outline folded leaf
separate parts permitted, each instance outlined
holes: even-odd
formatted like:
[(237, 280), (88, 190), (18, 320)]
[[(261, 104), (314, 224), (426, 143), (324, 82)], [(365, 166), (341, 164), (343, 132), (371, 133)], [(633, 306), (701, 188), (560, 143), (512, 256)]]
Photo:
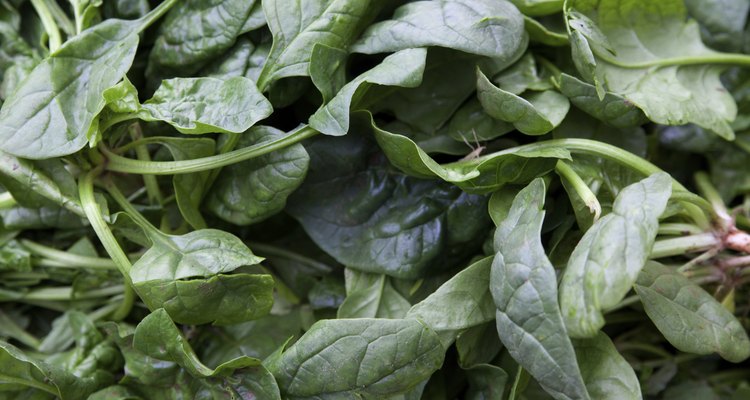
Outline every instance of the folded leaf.
[(556, 399), (589, 399), (571, 342), (567, 335), (558, 304), (555, 272), (542, 247), (540, 235), (544, 214), (543, 208), (545, 192), (543, 180), (538, 177), (516, 195), (507, 216), (497, 228), (494, 240), (496, 254), (491, 268), (490, 289), (496, 308), (497, 328), (499, 337), (514, 359), (539, 382), (542, 387)]
[(750, 357), (750, 341), (747, 333), (740, 322), (710, 294), (677, 272), (671, 269), (654, 262), (649, 262), (640, 274), (634, 287), (642, 303), (647, 314), (659, 330), (670, 343), (681, 351), (699, 354), (709, 354), (715, 352), (731, 362), (740, 362)]
[(579, 366), (589, 394), (594, 398), (604, 400), (610, 399), (615, 400), (642, 400), (641, 388), (637, 376), (627, 360), (620, 355), (611, 340), (603, 333), (599, 332), (593, 339), (578, 339), (573, 341)]
[(598, 220), (584, 235), (571, 255), (560, 284), (560, 305), (568, 332), (573, 337), (593, 337), (604, 324), (603, 310), (616, 305), (627, 295), (649, 257), (658, 229), (658, 218), (664, 211), (671, 193), (672, 181), (671, 177), (665, 173), (657, 173), (641, 181), (626, 187), (620, 192), (615, 200), (612, 212)]

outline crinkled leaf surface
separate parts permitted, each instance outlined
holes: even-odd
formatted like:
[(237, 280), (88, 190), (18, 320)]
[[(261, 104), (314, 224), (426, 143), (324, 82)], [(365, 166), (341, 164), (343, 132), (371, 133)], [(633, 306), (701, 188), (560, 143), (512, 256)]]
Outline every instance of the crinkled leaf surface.
[(555, 270), (547, 257), (541, 244), (540, 233), (544, 215), (543, 209), (545, 190), (544, 182), (539, 178), (533, 181), (516, 196), (506, 218), (500, 223), (495, 234), (494, 243), (496, 252), (491, 269), (490, 288), (496, 307), (497, 329), (501, 340), (515, 360), (538, 381), (543, 388), (556, 399), (589, 399), (588, 394), (581, 375), (572, 344), (567, 335), (558, 304)]
[(378, 65), (360, 75), (347, 84), (337, 93), (333, 99), (322, 107), (311, 116), (309, 122), (310, 126), (324, 134), (338, 136), (346, 134), (349, 129), (349, 119), (350, 109), (356, 106), (355, 96), (360, 88), (365, 89), (360, 92), (359, 97), (361, 97), (368, 86), (373, 84), (377, 85), (411, 87), (417, 86), (421, 83), (423, 70), (425, 66), (426, 49), (406, 49), (393, 54), (387, 57)]
[(626, 359), (621, 356), (610, 339), (604, 333), (600, 332), (594, 337), (589, 339), (575, 339), (573, 343), (580, 368), (588, 392), (592, 398), (599, 399), (638, 400), (642, 399), (641, 389), (637, 376)]
[[(671, 0), (655, 2), (647, 0), (636, 0), (624, 2), (617, 0), (575, 0), (567, 3), (570, 9), (587, 15), (601, 34), (595, 34), (575, 12), (568, 24), (584, 36), (593, 55), (594, 70), (578, 70), (592, 82), (592, 73), (601, 79), (600, 83), (613, 93), (620, 95), (640, 108), (654, 122), (670, 125), (696, 124), (712, 131), (727, 139), (733, 138), (734, 134), (729, 124), (736, 117), (737, 109), (731, 96), (722, 85), (718, 77), (725, 67), (700, 61), (719, 54), (702, 45), (698, 24), (691, 20), (686, 20), (687, 12), (683, 0)], [(694, 58), (696, 63), (680, 64), (679, 60)]]
[(250, 18), (257, 0), (182, 0), (167, 15), (163, 23), (159, 34), (150, 53), (149, 63), (152, 70), (166, 69), (183, 76), (194, 72), (207, 62), (221, 54), (232, 46)]
[(671, 177), (664, 173), (657, 173), (641, 181), (628, 186), (619, 193), (614, 203), (612, 212), (598, 220), (585, 234), (572, 253), (560, 284), (560, 305), (568, 332), (573, 337), (593, 337), (604, 324), (602, 310), (612, 307), (621, 301), (632, 287), (651, 252), (658, 228), (658, 218), (664, 211), (671, 192), (672, 184)]
[(414, 179), (391, 171), (385, 158), (367, 138), (353, 132), (343, 137), (317, 139), (307, 146), (311, 159), (308, 176), (303, 184), (290, 198), (287, 211), (299, 221), (316, 244), (347, 267), (371, 273), (381, 273), (400, 278), (414, 278), (425, 275), (428, 270), (441, 268), (445, 263), (479, 245), (477, 236), (487, 225), (488, 220), (484, 211), (485, 198), (461, 192), (458, 188), (435, 180)]
[[(223, 168), (206, 199), (206, 205), (214, 214), (227, 221), (239, 225), (249, 225), (263, 220), (279, 212), (285, 207), (288, 196), (301, 184), (306, 175), (309, 163), (309, 157), (302, 144), (295, 144), (269, 154)], [(238, 143), (238, 147), (244, 147), (272, 140), (285, 133), (272, 127), (253, 127), (249, 132), (244, 133)]]
[(338, 0), (316, 0), (301, 2), (290, 2), (282, 0), (262, 0), (263, 7), (274, 41), (268, 58), (258, 79), (258, 87), (265, 92), (273, 82), (284, 77), (309, 75), (309, 65), (315, 44), (322, 44), (331, 48), (345, 50), (363, 27), (378, 11), (384, 2), (380, 0), (366, 1)]
[(746, 332), (739, 321), (722, 305), (703, 289), (672, 269), (650, 261), (641, 272), (634, 287), (642, 303), (647, 314), (667, 340), (679, 350), (691, 353), (702, 354), (717, 353), (729, 361), (740, 362), (750, 357), (750, 341)]
[(429, 328), (418, 321), (409, 319), (398, 320), (380, 319), (340, 319), (318, 321), (293, 345), (281, 354), (277, 361), (267, 366), (276, 378), (283, 395), (289, 398), (313, 398), (324, 399), (347, 398), (379, 398), (404, 393), (427, 378), (442, 365), (444, 350), (436, 334)]
[(0, 112), (0, 150), (21, 157), (33, 159), (45, 159), (72, 154), (84, 147), (88, 140), (87, 134), (95, 117), (106, 105), (102, 93), (119, 82), (130, 68), (138, 45), (138, 33), (145, 27), (148, 16), (141, 20), (128, 21), (109, 19), (70, 39), (49, 57), (42, 61), (4, 103)]
[(143, 104), (138, 114), (140, 118), (149, 121), (163, 121), (173, 126), (182, 133), (191, 134), (198, 134), (214, 132), (229, 133), (242, 133), (260, 120), (269, 116), (273, 110), (271, 104), (257, 89), (253, 81), (244, 77), (234, 77), (226, 79), (201, 77), (203, 78), (176, 78), (163, 81), (153, 97)]
[(391, 19), (371, 25), (351, 48), (354, 52), (369, 53), (392, 52), (408, 48), (433, 46), (446, 47), (473, 54), (509, 59), (523, 51), (526, 45), (527, 39), (523, 26), (523, 17), (513, 5), (503, 0), (443, 0), (439, 1), (418, 1), (409, 3), (398, 8)]

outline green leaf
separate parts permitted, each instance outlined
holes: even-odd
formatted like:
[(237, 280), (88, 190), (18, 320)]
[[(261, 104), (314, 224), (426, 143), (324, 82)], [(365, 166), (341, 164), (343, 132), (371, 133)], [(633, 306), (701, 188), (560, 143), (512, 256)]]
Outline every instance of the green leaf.
[(603, 310), (615, 306), (624, 298), (633, 285), (650, 254), (658, 229), (658, 218), (664, 211), (671, 193), (672, 181), (671, 177), (665, 173), (657, 173), (641, 181), (626, 187), (620, 192), (615, 200), (612, 212), (598, 220), (584, 235), (571, 255), (560, 284), (560, 305), (568, 332), (571, 336), (580, 338), (593, 337), (604, 324)]
[[(719, 77), (724, 68), (708, 61), (722, 55), (709, 49), (702, 44), (698, 25), (692, 20), (688, 20), (685, 5), (682, 0), (668, 0), (655, 3), (645, 0), (634, 0), (624, 5), (618, 0), (576, 0), (568, 2), (569, 26), (583, 35), (594, 55), (594, 73), (601, 78), (600, 83), (606, 82), (608, 90), (623, 97), (641, 109), (654, 122), (669, 125), (681, 125), (693, 123), (710, 130), (727, 139), (733, 138), (734, 134), (729, 123), (736, 117), (737, 109), (731, 96), (722, 86)], [(577, 12), (584, 13), (596, 26), (602, 35), (593, 35)], [(583, 71), (579, 66), (579, 70), (586, 78), (591, 71)], [(693, 62), (682, 62), (682, 60), (696, 60)]]
[[(553, 87), (549, 77), (541, 74), (537, 67), (536, 61), (533, 55), (529, 51), (511, 66), (503, 71), (491, 80), (500, 88), (505, 91), (518, 96), (527, 90), (542, 91), (550, 89)], [(482, 70), (483, 74), (492, 76), (487, 70)]]
[(80, 215), (84, 215), (77, 194), (77, 186), (72, 175), (59, 160), (39, 161), (33, 161), (22, 159), (0, 151), (0, 182), (13, 196), (21, 204), (29, 207), (60, 206)]
[(201, 75), (226, 79), (232, 77), (243, 76), (256, 82), (260, 72), (270, 50), (271, 42), (261, 41), (256, 43), (243, 36), (237, 40), (234, 46), (230, 49), (219, 59), (205, 67), (200, 74)]
[(568, 46), (570, 41), (564, 29), (561, 31), (545, 25), (541, 22), (535, 19), (524, 16), (525, 28), (529, 36), (530, 42), (537, 42), (549, 46)]
[[(211, 212), (228, 222), (238, 225), (248, 225), (259, 222), (283, 210), (288, 197), (303, 181), (307, 172), (309, 161), (309, 157), (302, 144), (295, 144), (269, 154), (223, 168), (206, 199), (206, 205)], [(239, 148), (270, 141), (285, 133), (272, 127), (258, 126), (243, 134), (238, 142)]]
[(427, 53), (425, 49), (407, 49), (388, 56), (380, 64), (365, 72), (347, 84), (337, 93), (335, 97), (312, 115), (309, 121), (310, 126), (324, 134), (338, 136), (346, 134), (349, 129), (349, 118), (350, 110), (358, 105), (356, 98), (362, 98), (369, 85), (413, 87), (418, 86), (421, 82)]
[(149, 57), (149, 69), (172, 71), (183, 76), (194, 73), (205, 63), (220, 55), (234, 44), (236, 39), (242, 32), (253, 11), (256, 0), (227, 0), (223, 1), (205, 0), (186, 0), (178, 3), (167, 15), (161, 26), (160, 33), (155, 41)]
[(517, 194), (507, 216), (497, 228), (494, 241), (496, 253), (491, 269), (490, 288), (496, 306), (497, 329), (501, 340), (515, 360), (538, 381), (541, 386), (556, 399), (589, 399), (576, 359), (573, 347), (567, 335), (557, 300), (557, 282), (555, 272), (541, 245), (540, 234), (544, 213), (543, 208), (545, 189), (542, 179), (538, 178)]
[(272, 303), (273, 280), (271, 276), (258, 274), (241, 274), (224, 275), (240, 267), (258, 264), (263, 259), (254, 255), (240, 239), (226, 232), (213, 229), (203, 229), (179, 236), (161, 234), (146, 230), (154, 245), (132, 266), (130, 273), (132, 281), (139, 294), (150, 309), (164, 308), (174, 320), (181, 323), (198, 324), (210, 322), (220, 325), (242, 322), (260, 317), (268, 313)]
[(495, 307), (489, 290), (490, 282), (490, 270), (492, 263), (492, 257), (486, 257), (463, 270), (445, 283), (425, 299), (411, 307), (406, 317), (421, 320), (436, 332), (455, 331), (473, 327), (494, 319)]
[(383, 1), (319, 0), (308, 1), (303, 4), (298, 2), (291, 3), (281, 0), (263, 0), (263, 9), (266, 16), (269, 28), (273, 35), (273, 46), (257, 82), (260, 89), (264, 92), (276, 81), (282, 78), (293, 76), (308, 76), (312, 53), (316, 44), (323, 45), (333, 49), (345, 50), (367, 22), (376, 15), (382, 5)]
[(502, 369), (494, 365), (486, 364), (481, 364), (465, 369), (469, 386), (464, 399), (471, 400), (503, 400), (503, 394), (506, 388), (508, 378), (508, 374)]
[(556, 91), (550, 90), (539, 92), (528, 92), (522, 97), (506, 91), (493, 85), (481, 71), (477, 69), (477, 95), (485, 111), (494, 118), (511, 123), (520, 131), (529, 135), (541, 135), (547, 133), (560, 124), (567, 114), (570, 105), (568, 99)]
[(345, 398), (381, 398), (406, 392), (427, 378), (442, 365), (444, 350), (436, 334), (417, 320), (353, 319), (348, 320), (324, 320), (318, 322), (292, 346), (281, 354), (280, 359), (268, 367), (276, 378), (283, 395), (289, 398), (307, 398), (312, 397), (322, 399)]
[(729, 361), (740, 362), (750, 357), (750, 342), (747, 333), (740, 322), (724, 307), (703, 289), (675, 271), (654, 262), (649, 262), (640, 274), (634, 287), (643, 304), (646, 313), (666, 339), (679, 350), (690, 353), (703, 354), (717, 353)]
[(508, 59), (514, 59), (526, 47), (527, 37), (523, 27), (523, 18), (516, 8), (505, 0), (444, 0), (442, 1), (418, 1), (409, 3), (400, 7), (394, 12), (393, 19), (371, 25), (351, 48), (355, 52), (370, 54), (385, 52), (392, 52), (409, 48), (433, 46), (445, 47), (483, 56)]
[(747, 20), (747, 16), (750, 11), (750, 2), (743, 0), (686, 0), (685, 5), (691, 17), (695, 18), (701, 25), (701, 38), (711, 47), (722, 51), (741, 52), (745, 41), (744, 32)]
[(173, 2), (167, 2), (142, 19), (131, 21), (110, 19), (87, 30), (69, 40), (49, 57), (42, 61), (4, 103), (0, 115), (0, 149), (16, 156), (33, 159), (45, 159), (72, 154), (83, 148), (89, 140), (87, 136), (95, 117), (106, 105), (102, 93), (119, 82), (130, 68), (138, 45), (138, 34), (143, 30), (167, 7), (172, 6)]
[(393, 286), (389, 278), (382, 274), (378, 275), (349, 269), (345, 270), (347, 296), (337, 312), (337, 318), (385, 318), (396, 319), (405, 317), (411, 305)]
[(347, 78), (346, 71), (348, 52), (344, 50), (327, 46), (321, 43), (316, 43), (313, 48), (309, 70), (310, 77), (316, 88), (320, 91), (324, 103), (329, 103), (344, 86)]
[(563, 10), (563, 0), (509, 0), (524, 14), (530, 16), (540, 16), (558, 13)]
[(202, 77), (204, 78), (177, 78), (163, 81), (152, 98), (143, 104), (138, 114), (141, 119), (148, 121), (163, 121), (173, 126), (182, 133), (191, 134), (199, 134), (215, 132), (228, 133), (240, 133), (245, 131), (257, 122), (269, 116), (274, 111), (270, 103), (257, 89), (253, 81), (244, 77), (236, 77), (225, 79)]
[(627, 128), (641, 125), (648, 120), (642, 111), (623, 97), (615, 93), (607, 92), (602, 100), (600, 99), (594, 86), (581, 81), (576, 78), (566, 74), (562, 74), (560, 79), (559, 86), (561, 92), (568, 97), (575, 106), (596, 118), (615, 127), (622, 128)]
[(570, 154), (563, 148), (553, 148), (539, 149), (538, 145), (519, 146), (503, 151), (496, 152), (486, 156), (442, 165), (436, 162), (408, 137), (386, 131), (371, 125), (378, 143), (392, 164), (409, 175), (421, 178), (438, 178), (456, 185), (469, 193), (485, 193), (493, 191), (506, 184), (517, 183), (525, 183), (552, 170), (558, 159), (570, 159)]
[(415, 179), (393, 172), (382, 153), (360, 133), (364, 131), (361, 124), (349, 134), (341, 137), (320, 137), (306, 146), (311, 158), (309, 173), (304, 183), (290, 198), (287, 211), (299, 221), (316, 244), (341, 263), (352, 269), (406, 279), (413, 279), (439, 269), (466, 256), (480, 245), (478, 239), (487, 223), (483, 197), (464, 193), (454, 186), (432, 180)]
[(610, 399), (624, 400), (629, 399), (638, 400), (642, 399), (641, 388), (637, 377), (631, 366), (618, 352), (611, 340), (604, 333), (600, 332), (592, 339), (578, 339), (573, 341), (580, 369), (589, 394), (592, 398), (605, 400)]

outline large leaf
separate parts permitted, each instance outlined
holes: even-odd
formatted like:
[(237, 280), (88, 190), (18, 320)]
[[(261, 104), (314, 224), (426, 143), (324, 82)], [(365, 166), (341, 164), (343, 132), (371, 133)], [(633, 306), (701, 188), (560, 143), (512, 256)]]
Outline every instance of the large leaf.
[(558, 159), (569, 159), (570, 155), (566, 149), (549, 147), (542, 149), (536, 144), (521, 146), (472, 159), (441, 165), (436, 162), (408, 137), (386, 131), (375, 126), (371, 125), (378, 143), (392, 164), (409, 175), (421, 178), (438, 178), (454, 184), (471, 193), (488, 193), (508, 183), (525, 183), (552, 170)]
[(130, 272), (132, 281), (139, 294), (150, 309), (164, 308), (176, 322), (198, 324), (210, 322), (221, 325), (247, 321), (267, 314), (272, 304), (273, 279), (268, 275), (243, 273), (226, 275), (240, 267), (258, 264), (263, 259), (254, 255), (240, 239), (226, 232), (212, 229), (203, 229), (179, 236), (160, 234), (152, 228), (146, 230), (153, 244), (133, 266)]
[(703, 289), (672, 269), (666, 267), (654, 262), (649, 262), (641, 272), (635, 285), (635, 289), (643, 304), (646, 313), (669, 342), (681, 351), (699, 354), (717, 353), (729, 361), (740, 362), (750, 357), (750, 341), (747, 333), (740, 322), (720, 303)]
[(104, 108), (105, 102), (102, 93), (119, 82), (130, 68), (138, 45), (138, 34), (169, 6), (173, 5), (176, 1), (167, 1), (144, 18), (133, 21), (110, 19), (70, 39), (49, 57), (40, 63), (4, 103), (0, 112), (0, 149), (16, 156), (33, 159), (45, 159), (72, 154), (84, 147), (88, 140), (88, 134), (95, 116)]
[(604, 324), (603, 310), (614, 306), (622, 300), (633, 285), (650, 254), (658, 229), (658, 218), (664, 211), (671, 193), (672, 181), (671, 177), (665, 173), (658, 173), (625, 188), (620, 192), (615, 200), (612, 212), (598, 220), (584, 235), (571, 255), (564, 273), (560, 286), (560, 304), (568, 332), (573, 337), (593, 337)]
[(0, 181), (19, 203), (27, 207), (61, 206), (79, 215), (83, 214), (77, 194), (77, 186), (71, 173), (65, 169), (63, 163), (57, 160), (43, 161), (36, 162), (15, 157), (9, 154), (0, 151)]
[(324, 134), (338, 136), (346, 134), (349, 129), (349, 118), (350, 110), (357, 105), (355, 96), (361, 98), (369, 85), (377, 85), (411, 87), (417, 86), (421, 83), (423, 70), (425, 66), (426, 49), (408, 49), (400, 51), (385, 58), (382, 63), (363, 73), (344, 86), (331, 100), (312, 115), (309, 121), (310, 126)]
[(600, 332), (594, 338), (573, 340), (577, 358), (586, 387), (591, 397), (597, 399), (638, 400), (642, 399), (641, 389), (637, 376), (628, 362), (620, 355), (612, 342), (605, 334)]
[(729, 124), (735, 118), (737, 111), (734, 101), (721, 84), (719, 77), (724, 67), (709, 62), (715, 58), (721, 59), (721, 54), (709, 49), (702, 44), (698, 25), (693, 20), (686, 20), (687, 14), (683, 0), (669, 0), (654, 2), (643, 0), (624, 2), (617, 0), (575, 0), (568, 2), (568, 24), (582, 40), (574, 41), (573, 46), (578, 58), (584, 53), (592, 54), (587, 67), (578, 69), (589, 82), (598, 81), (598, 86), (606, 85), (606, 89), (623, 97), (637, 106), (654, 122), (670, 125), (694, 123), (729, 139), (735, 136)]
[(434, 332), (416, 320), (360, 319), (320, 320), (291, 347), (282, 353), (277, 361), (268, 366), (278, 381), (282, 394), (290, 398), (313, 398), (324, 399), (347, 398), (381, 398), (406, 392), (427, 378), (442, 365), (445, 350)]
[(165, 121), (182, 133), (197, 134), (214, 132), (231, 133), (241, 133), (248, 129), (258, 121), (267, 117), (272, 113), (273, 109), (270, 103), (257, 89), (253, 81), (244, 77), (236, 77), (225, 79), (201, 77), (203, 78), (179, 78), (164, 80), (152, 97), (142, 105), (138, 115), (142, 119), (149, 121)]
[(296, 76), (307, 76), (312, 53), (315, 44), (321, 44), (334, 49), (346, 50), (351, 42), (367, 22), (375, 15), (382, 5), (382, 0), (366, 1), (338, 0), (315, 0), (303, 2), (289, 2), (281, 0), (263, 0), (263, 9), (274, 40), (269, 56), (258, 79), (258, 87), (265, 92), (274, 81), (285, 77)]
[(233, 45), (251, 15), (257, 0), (182, 0), (167, 14), (151, 51), (149, 61), (151, 70), (166, 70), (184, 76), (197, 71), (202, 65), (218, 56)]
[[(285, 207), (288, 196), (302, 183), (307, 172), (309, 161), (309, 157), (302, 144), (295, 144), (269, 154), (223, 168), (206, 199), (207, 207), (215, 214), (226, 221), (239, 225), (247, 225), (259, 222), (279, 212)], [(243, 134), (238, 143), (238, 147), (244, 147), (272, 140), (285, 133), (274, 128), (262, 126), (256, 127)]]
[(545, 188), (542, 178), (533, 181), (516, 196), (506, 218), (500, 223), (495, 234), (494, 243), (496, 254), (491, 268), (490, 289), (496, 306), (497, 329), (501, 340), (515, 360), (538, 381), (541, 386), (556, 399), (589, 399), (576, 359), (573, 347), (567, 335), (557, 300), (557, 281), (554, 269), (547, 257), (541, 244), (540, 234), (544, 215), (543, 209)]
[(393, 172), (382, 153), (361, 134), (361, 128), (343, 137), (321, 137), (306, 146), (311, 158), (309, 173), (304, 183), (290, 198), (287, 211), (299, 221), (316, 244), (347, 267), (371, 273), (381, 273), (400, 278), (414, 278), (422, 276), (429, 270), (439, 270), (481, 245), (478, 239), (487, 223), (486, 213), (482, 210), (486, 201), (483, 197), (464, 193), (454, 186), (432, 180), (415, 179)]
[(478, 261), (457, 274), (425, 299), (413, 306), (407, 314), (407, 318), (417, 318), (438, 332), (449, 331), (455, 331), (472, 327), (493, 320), (495, 316), (495, 307), (489, 290), (490, 280), (491, 256)]
[(513, 59), (524, 50), (527, 40), (522, 16), (513, 5), (503, 0), (442, 0), (440, 1), (418, 1), (409, 3), (398, 8), (393, 15), (393, 19), (376, 23), (369, 27), (352, 47), (354, 52), (369, 53), (392, 52), (408, 48), (433, 46), (446, 47), (473, 54), (506, 59)]

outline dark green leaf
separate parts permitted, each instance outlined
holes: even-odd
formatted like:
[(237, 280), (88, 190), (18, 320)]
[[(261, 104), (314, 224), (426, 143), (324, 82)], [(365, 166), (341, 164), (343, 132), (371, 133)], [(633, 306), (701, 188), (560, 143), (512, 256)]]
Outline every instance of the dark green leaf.
[(393, 287), (389, 278), (385, 275), (379, 275), (348, 269), (345, 272), (347, 297), (338, 309), (337, 318), (389, 318), (393, 319), (404, 318), (412, 305)]

